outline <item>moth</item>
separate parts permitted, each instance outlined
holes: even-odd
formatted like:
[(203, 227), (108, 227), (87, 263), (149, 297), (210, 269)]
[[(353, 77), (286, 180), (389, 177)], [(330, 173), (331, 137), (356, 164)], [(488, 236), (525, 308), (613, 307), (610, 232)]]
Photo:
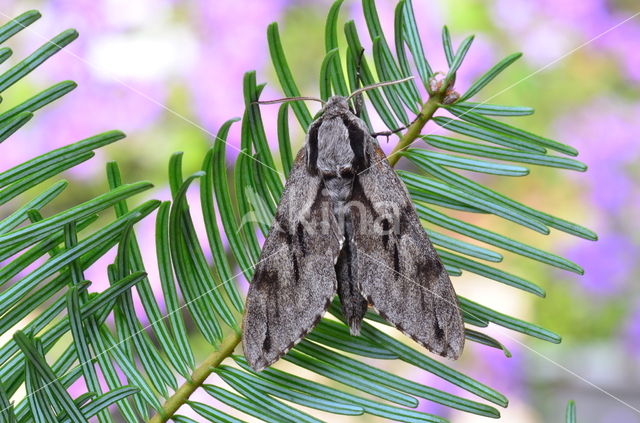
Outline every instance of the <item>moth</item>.
[(337, 293), (352, 336), (359, 334), (362, 320), (369, 306), (399, 330), (432, 352), (448, 358), (458, 359), (464, 346), (464, 328), (455, 292), (447, 273), (419, 220), (406, 188), (388, 162), (375, 137), (370, 133), (366, 124), (350, 109), (349, 99), (369, 87), (364, 87), (348, 97), (333, 96), (324, 104), (320, 115), (309, 127), (304, 146), (298, 153), (281, 197), (272, 226), (265, 241), (248, 293), (243, 328), (244, 355), (253, 369), (259, 371), (271, 365), (292, 348), (315, 327)]

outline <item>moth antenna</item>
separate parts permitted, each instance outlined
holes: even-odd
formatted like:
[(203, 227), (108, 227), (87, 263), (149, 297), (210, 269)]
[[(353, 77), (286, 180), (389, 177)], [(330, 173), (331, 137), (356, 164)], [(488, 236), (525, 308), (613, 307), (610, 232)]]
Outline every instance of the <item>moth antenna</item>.
[(353, 92), (347, 99), (348, 100), (357, 95), (365, 91), (385, 86), (393, 85), (409, 81), (414, 79), (414, 75), (409, 77), (393, 81), (389, 81), (381, 82), (360, 88)]
[(258, 104), (274, 104), (295, 101), (302, 100), (307, 101), (305, 100), (316, 101), (320, 102), (324, 105), (326, 102), (318, 98), (302, 96), (298, 96), (300, 97), (288, 97), (279, 99), (260, 101), (256, 101), (253, 103)]

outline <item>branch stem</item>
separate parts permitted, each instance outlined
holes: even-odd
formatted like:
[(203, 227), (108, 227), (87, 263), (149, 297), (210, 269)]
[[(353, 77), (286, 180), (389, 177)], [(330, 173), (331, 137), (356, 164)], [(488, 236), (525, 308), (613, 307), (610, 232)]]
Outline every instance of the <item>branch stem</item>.
[(405, 134), (400, 139), (398, 143), (393, 150), (388, 156), (388, 162), (392, 167), (396, 165), (400, 157), (398, 153), (404, 150), (416, 140), (420, 135), (423, 128), (426, 124), (433, 116), (440, 106), (443, 99), (443, 92), (437, 92), (432, 95), (424, 105), (420, 113), (414, 122), (409, 127)]
[(150, 419), (147, 423), (165, 423), (176, 413), (179, 408), (187, 402), (195, 390), (201, 386), (212, 372), (223, 360), (231, 355), (241, 340), (241, 334), (234, 332), (228, 335), (223, 341), (219, 349), (208, 356), (199, 367), (196, 368), (189, 379), (165, 402), (161, 411)]

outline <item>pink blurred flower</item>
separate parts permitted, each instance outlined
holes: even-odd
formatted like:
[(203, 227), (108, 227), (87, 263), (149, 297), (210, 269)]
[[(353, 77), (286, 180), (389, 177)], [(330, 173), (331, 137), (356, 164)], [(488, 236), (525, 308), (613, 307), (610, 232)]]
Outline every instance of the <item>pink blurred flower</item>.
[(590, 168), (586, 174), (572, 174), (580, 182), (587, 185), (592, 202), (600, 209), (610, 213), (617, 213), (626, 207), (637, 208), (638, 189), (632, 169), (640, 157), (640, 147), (637, 142), (636, 135), (640, 130), (640, 125), (636, 118), (640, 108), (640, 104), (635, 104), (619, 99), (598, 98), (581, 109), (559, 119), (556, 125), (556, 132), (559, 137), (580, 150), (580, 157)]
[(600, 237), (597, 243), (580, 243), (570, 248), (566, 253), (568, 258), (582, 265), (585, 271), (585, 275), (572, 277), (590, 293), (596, 295), (615, 295), (625, 290), (635, 271), (639, 249), (626, 234), (620, 234), (610, 231), (600, 231)]
[(567, 256), (585, 267), (585, 275), (579, 279), (581, 284), (594, 294), (615, 294), (623, 290), (636, 268), (636, 258), (639, 252), (634, 237), (637, 231), (625, 216), (636, 213), (639, 208), (638, 200), (640, 193), (637, 187), (636, 176), (632, 170), (640, 157), (640, 147), (637, 142), (636, 135), (640, 129), (636, 118), (640, 105), (627, 103), (621, 100), (599, 98), (591, 104), (560, 119), (556, 126), (560, 138), (577, 147), (581, 153), (580, 157), (590, 168), (586, 174), (572, 175), (586, 188), (601, 239), (596, 243), (578, 243), (568, 249)]
[[(196, 2), (190, 10), (199, 39), (197, 59), (190, 72), (188, 79), (196, 115), (208, 131), (215, 134), (222, 123), (233, 117), (241, 117), (244, 109), (244, 100), (242, 90), (244, 73), (250, 70), (262, 70), (269, 60), (266, 38), (267, 25), (278, 18), (285, 9), (287, 2), (283, 0), (266, 2), (259, 0), (240, 2), (226, 0), (221, 2)], [(275, 133), (277, 106), (262, 108), (263, 120), (272, 145), (277, 147), (277, 139)], [(227, 150), (227, 157), (233, 161), (239, 152), (240, 142), (239, 132), (240, 124), (236, 124), (232, 129)], [(270, 89), (263, 94), (263, 98), (282, 97)], [(258, 72), (258, 84), (262, 78)]]
[(640, 25), (636, 20), (628, 20), (636, 10), (624, 10), (607, 0), (558, 1), (550, 0), (542, 0), (536, 3), (524, 0), (495, 0), (492, 6), (492, 14), (494, 23), (515, 39), (525, 54), (524, 58), (537, 66), (545, 66), (576, 48), (583, 48), (614, 56), (621, 65), (624, 77), (635, 81), (640, 80), (640, 57), (636, 47), (640, 33)]

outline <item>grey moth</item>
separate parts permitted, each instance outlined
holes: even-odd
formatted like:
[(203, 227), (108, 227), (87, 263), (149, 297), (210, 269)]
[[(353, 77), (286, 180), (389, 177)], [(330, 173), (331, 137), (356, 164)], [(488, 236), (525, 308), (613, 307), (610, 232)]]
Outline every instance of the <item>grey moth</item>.
[(376, 139), (371, 135), (365, 123), (350, 110), (347, 97), (333, 96), (324, 104), (321, 115), (309, 127), (304, 146), (297, 155), (278, 206), (273, 224), (267, 237), (248, 292), (243, 328), (243, 353), (253, 369), (259, 371), (271, 365), (292, 348), (315, 327), (337, 294), (340, 298), (343, 313), (352, 335), (358, 335), (363, 318), (369, 306), (399, 330), (432, 352), (456, 360), (464, 347), (464, 327), (455, 292), (447, 273), (419, 220), (406, 188), (388, 162)]

